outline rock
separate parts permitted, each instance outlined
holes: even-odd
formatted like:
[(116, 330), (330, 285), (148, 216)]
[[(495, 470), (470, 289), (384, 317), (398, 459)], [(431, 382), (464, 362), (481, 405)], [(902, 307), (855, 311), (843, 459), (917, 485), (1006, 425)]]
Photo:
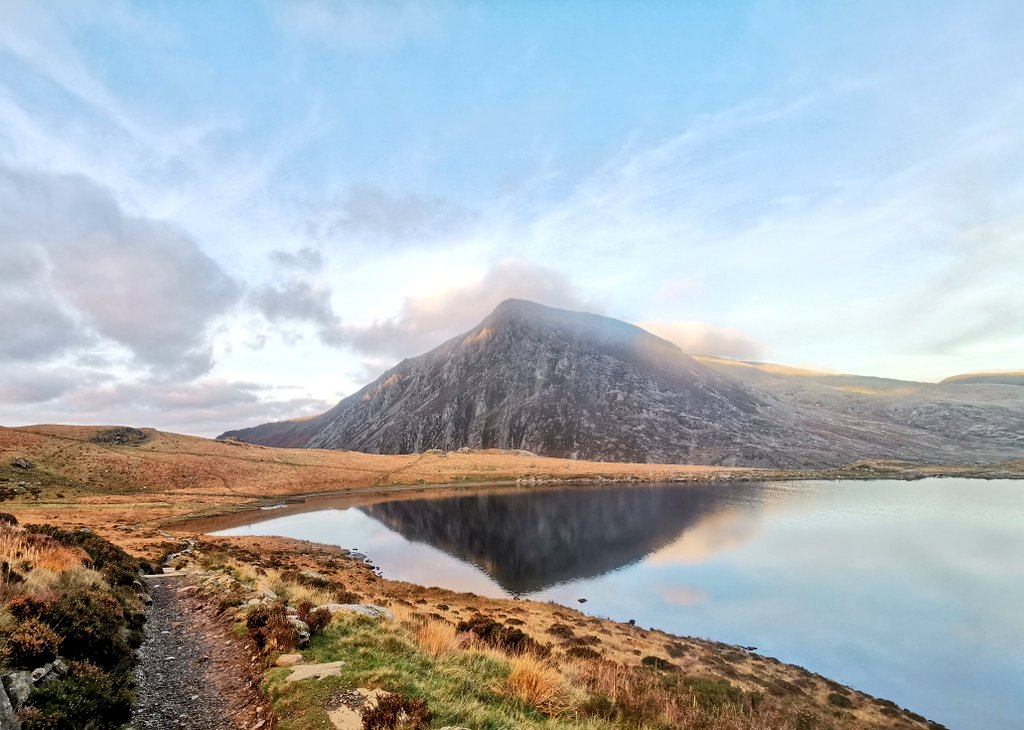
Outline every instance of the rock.
[(9, 698), (11, 703), (16, 710), (20, 708), (27, 700), (33, 688), (33, 682), (31, 673), (24, 670), (20, 670), (9, 673), (3, 677), (3, 685)]
[(308, 645), (311, 634), (308, 624), (295, 616), (288, 616), (287, 618), (292, 624), (296, 637), (296, 644), (299, 648), (303, 648)]
[(300, 572), (300, 576), (308, 582), (319, 585), (321, 587), (325, 586), (330, 583), (329, 579), (320, 573), (311, 569), (305, 569)]
[(34, 683), (39, 683), (44, 680), (47, 676), (53, 673), (53, 663), (48, 663), (31, 671), (31, 678)]
[(293, 682), (309, 679), (318, 679), (330, 676), (336, 676), (340, 674), (340, 669), (344, 664), (343, 660), (334, 662), (318, 664), (303, 664), (294, 666), (286, 681)]
[(59, 677), (65, 677), (68, 672), (68, 666), (63, 659), (58, 658), (53, 661), (53, 672)]
[(28, 459), (18, 457), (20, 458), (15, 458), (10, 461), (11, 466), (22, 469), (31, 469), (34, 467), (34, 463)]
[(385, 618), (390, 620), (394, 620), (394, 615), (389, 609), (379, 606), (374, 605), (352, 604), (343, 604), (332, 603), (317, 607), (327, 609), (332, 615), (338, 613), (354, 613), (373, 618)]
[(0, 685), (0, 728), (15, 730), (21, 730), (21, 724), (17, 714), (5, 690)]
[(303, 658), (302, 654), (298, 653), (281, 654), (275, 661), (275, 666), (280, 667), (285, 667), (292, 666), (301, 662)]

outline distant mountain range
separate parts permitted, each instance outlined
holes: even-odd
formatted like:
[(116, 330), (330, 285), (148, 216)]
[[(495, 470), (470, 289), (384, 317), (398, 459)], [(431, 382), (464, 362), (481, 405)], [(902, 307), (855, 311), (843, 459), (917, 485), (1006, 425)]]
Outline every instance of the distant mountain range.
[(1024, 389), (1004, 384), (1015, 380), (984, 375), (965, 376), (933, 384), (849, 375), (833, 375), (775, 365), (687, 355), (675, 345), (633, 325), (607, 317), (552, 308), (521, 300), (507, 300), (473, 329), (420, 356), (405, 360), (322, 415), (227, 432), (220, 437), (273, 446), (344, 449), (380, 453), (411, 453), (432, 449), (485, 448), (522, 449), (550, 456), (615, 461), (686, 463), (789, 467), (839, 466), (863, 458), (891, 458), (938, 463), (986, 462), (1024, 457)]

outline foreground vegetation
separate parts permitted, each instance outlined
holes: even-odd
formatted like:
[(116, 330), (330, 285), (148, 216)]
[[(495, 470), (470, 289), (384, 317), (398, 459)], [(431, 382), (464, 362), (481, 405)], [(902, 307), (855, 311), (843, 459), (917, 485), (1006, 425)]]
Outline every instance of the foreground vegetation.
[(20, 527), (11, 515), (0, 515), (0, 567), (4, 577), (0, 587), (0, 673), (4, 679), (0, 695), (0, 725), (27, 730), (56, 730), (86, 727), (105, 730), (119, 727), (131, 718), (135, 649), (143, 643), (144, 589), (138, 579), (140, 562), (90, 530), (67, 531), (45, 526)]
[[(543, 634), (527, 634), (528, 625), (509, 616), (500, 621), (480, 610), (459, 619), (437, 613), (451, 607), (396, 599), (370, 617), (337, 604), (366, 601), (365, 586), (330, 573), (253, 561), (244, 551), (219, 552), (204, 544), (180, 561), (192, 560), (197, 584), (216, 608), (235, 623), (236, 634), (251, 642), (266, 669), (264, 688), (283, 730), (347, 728), (373, 730), (456, 727), (483, 730), (522, 728), (668, 730), (675, 727), (708, 730), (817, 730), (862, 727), (935, 727), (882, 701), (874, 701), (833, 682), (827, 700), (820, 701), (780, 680), (760, 686), (729, 680), (676, 657), (692, 650), (684, 639), (669, 646), (668, 659), (652, 654), (638, 657), (635, 663), (611, 660), (601, 653), (597, 638), (565, 622), (552, 623)], [(307, 677), (293, 682), (297, 668)]]

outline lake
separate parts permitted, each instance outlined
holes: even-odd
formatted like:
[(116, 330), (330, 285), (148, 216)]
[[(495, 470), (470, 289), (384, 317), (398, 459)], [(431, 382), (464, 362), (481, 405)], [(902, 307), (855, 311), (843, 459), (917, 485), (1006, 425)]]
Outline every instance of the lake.
[(393, 501), (343, 509), (321, 509), (289, 514), (261, 513), (250, 523), (215, 534), (288, 536), (361, 550), (389, 578), (494, 596), (516, 596), (553, 601), (594, 614), (692, 636), (757, 647), (759, 652), (799, 665), (866, 692), (887, 698), (952, 728), (1010, 729), (1024, 726), (1024, 483), (1008, 480), (927, 479), (916, 481), (823, 481), (532, 488)]

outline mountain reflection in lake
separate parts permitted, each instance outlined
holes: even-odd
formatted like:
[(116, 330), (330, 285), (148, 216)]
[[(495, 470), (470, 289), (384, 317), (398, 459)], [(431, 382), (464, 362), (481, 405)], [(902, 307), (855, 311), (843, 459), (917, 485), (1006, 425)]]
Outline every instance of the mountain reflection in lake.
[(1024, 483), (998, 480), (928, 479), (915, 482), (784, 482), (754, 484), (597, 486), (584, 488), (545, 488), (385, 502), (358, 508), (296, 512), (316, 505), (288, 505), (283, 516), (263, 512), (261, 521), (218, 533), (283, 535), (355, 548), (369, 555), (385, 577), (495, 596), (518, 594), (677, 633), (760, 647), (760, 651), (897, 702), (953, 728), (1019, 728), (1019, 701), (1024, 689)]
[(685, 529), (724, 507), (745, 511), (763, 490), (747, 484), (740, 491), (707, 486), (680, 488), (649, 486), (594, 488), (585, 490), (533, 490), (510, 494), (480, 494), (439, 499), (386, 502), (359, 509), (411, 541), (427, 543), (452, 556), (476, 565), (510, 594), (528, 594), (568, 581), (599, 576), (638, 561), (675, 541)]

